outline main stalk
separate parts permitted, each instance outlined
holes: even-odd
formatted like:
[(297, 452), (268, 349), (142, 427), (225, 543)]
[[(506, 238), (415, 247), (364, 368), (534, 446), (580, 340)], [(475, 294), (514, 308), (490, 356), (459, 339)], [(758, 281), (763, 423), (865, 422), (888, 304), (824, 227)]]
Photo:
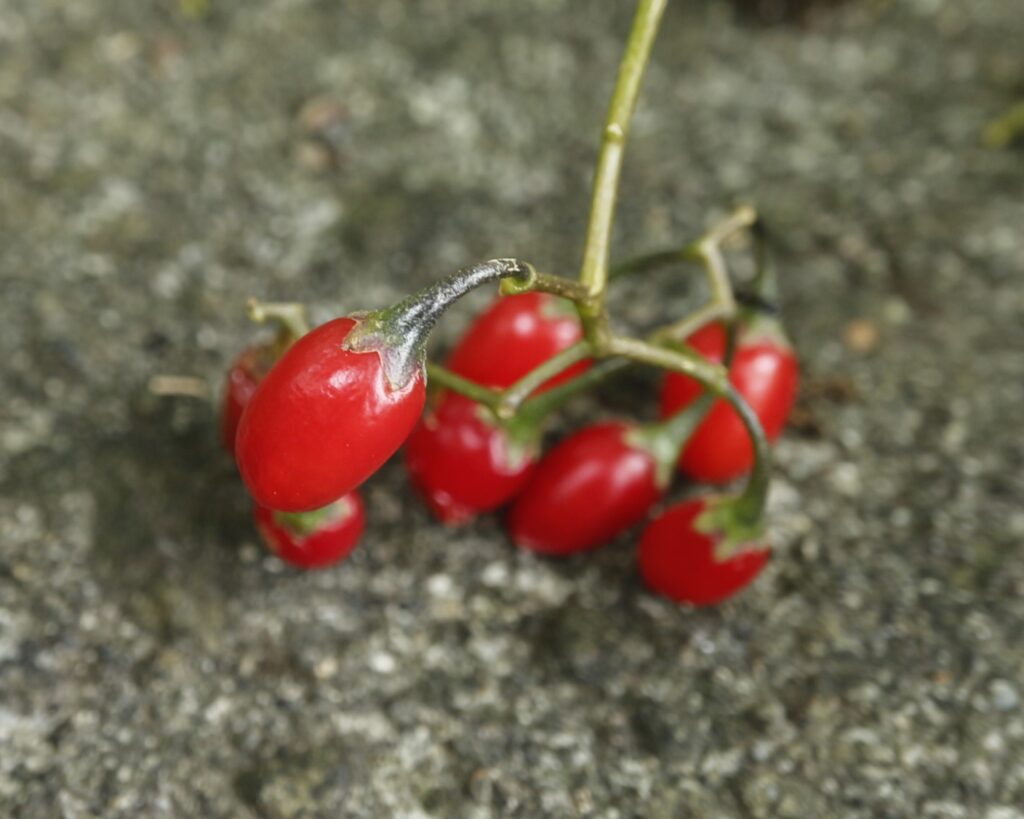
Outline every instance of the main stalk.
[(587, 288), (588, 299), (581, 307), (582, 318), (589, 329), (602, 313), (608, 275), (611, 236), (624, 151), (641, 81), (646, 68), (667, 0), (640, 0), (620, 67), (604, 127), (595, 174), (587, 233), (579, 281)]

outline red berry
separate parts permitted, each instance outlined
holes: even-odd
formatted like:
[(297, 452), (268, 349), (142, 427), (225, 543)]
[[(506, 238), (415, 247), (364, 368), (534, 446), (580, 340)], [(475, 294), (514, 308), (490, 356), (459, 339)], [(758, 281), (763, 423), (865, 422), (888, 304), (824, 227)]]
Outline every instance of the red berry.
[[(769, 441), (775, 440), (782, 431), (795, 399), (798, 383), (798, 364), (793, 352), (780, 337), (770, 334), (745, 334), (741, 331), (730, 371), (730, 381), (759, 418)], [(680, 470), (698, 480), (715, 483), (727, 482), (750, 471), (754, 462), (753, 448), (739, 415), (723, 400), (718, 400), (684, 449), (680, 459)], [(666, 417), (673, 415), (693, 402), (704, 389), (692, 378), (678, 373), (666, 375), (661, 395), (661, 416)], [(699, 330), (688, 339), (688, 344), (711, 361), (720, 362), (725, 358), (726, 332), (722, 324), (714, 323)]]
[(272, 365), (271, 351), (266, 346), (255, 346), (246, 349), (235, 361), (228, 371), (224, 391), (221, 418), (221, 441), (226, 450), (233, 454), (238, 425), (244, 410), (261, 380)]
[(536, 461), (533, 451), (517, 451), (506, 430), (494, 423), (484, 408), (470, 399), (455, 393), (445, 393), (436, 408), (427, 412), (408, 439), (405, 449), (406, 465), (414, 486), (423, 497), (437, 518), (446, 523), (455, 524), (466, 522), (478, 513), (498, 508), (519, 492), (531, 473)]
[[(566, 300), (546, 293), (530, 292), (498, 299), (474, 321), (452, 352), (447, 365), (456, 374), (485, 385), (498, 388), (508, 387), (553, 356), (581, 340), (582, 329), (574, 307)], [(590, 362), (579, 362), (543, 384), (538, 392), (569, 380), (586, 369)]]
[(417, 367), (405, 385), (393, 387), (385, 375), (380, 351), (354, 352), (343, 346), (356, 321), (346, 316), (324, 324), (294, 343), (264, 378), (243, 414), (236, 439), (236, 456), (244, 481), (258, 503), (282, 511), (306, 511), (325, 506), (360, 485), (396, 451), (416, 423), (425, 402), (425, 382), (422, 367)]
[(770, 557), (770, 549), (752, 546), (725, 560), (715, 560), (714, 548), (721, 535), (708, 534), (696, 528), (696, 520), (706, 507), (706, 499), (697, 499), (680, 503), (668, 509), (649, 524), (642, 536), (639, 551), (639, 566), (645, 582), (655, 591), (674, 600), (699, 605), (711, 605), (728, 598), (752, 582), (761, 571)]
[[(406, 461), (413, 483), (437, 517), (445, 523), (463, 523), (478, 513), (495, 509), (514, 497), (524, 485), (535, 462), (533, 452), (515, 452), (507, 431), (492, 422), (481, 408), (467, 398), (445, 394), (434, 412), (421, 421), (408, 442)], [(583, 338), (577, 313), (570, 302), (548, 294), (533, 292), (500, 298), (475, 320), (452, 352), (447, 365), (453, 372), (476, 382), (499, 389), (510, 386), (545, 361)], [(590, 365), (581, 361), (543, 384), (538, 392), (570, 379)]]
[(563, 441), (541, 460), (533, 477), (510, 511), (508, 525), (513, 540), (522, 547), (552, 555), (563, 555), (597, 547), (641, 520), (662, 494), (657, 481), (657, 462), (651, 453), (642, 446), (630, 442), (629, 437), (635, 426), (620, 422), (607, 422), (584, 428)]
[(348, 556), (357, 544), (365, 528), (365, 509), (358, 492), (351, 492), (323, 509), (299, 514), (276, 512), (258, 504), (254, 510), (255, 522), (268, 548), (283, 560), (295, 566), (306, 569), (320, 568), (339, 562)]

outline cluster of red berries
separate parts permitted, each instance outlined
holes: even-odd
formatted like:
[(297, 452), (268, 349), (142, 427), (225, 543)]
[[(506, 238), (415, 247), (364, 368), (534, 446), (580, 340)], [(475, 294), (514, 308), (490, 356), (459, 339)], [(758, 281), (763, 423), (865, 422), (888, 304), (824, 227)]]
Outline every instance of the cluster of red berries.
[[(741, 417), (722, 399), (712, 401), (698, 381), (678, 373), (667, 374), (660, 393), (660, 422), (607, 421), (584, 427), (542, 454), (540, 425), (520, 426), (504, 423), (489, 409), (450, 389), (438, 390), (427, 408), (423, 366), (390, 367), (388, 348), (395, 341), (371, 321), (358, 316), (335, 319), (294, 341), (275, 363), (269, 347), (248, 349), (229, 372), (223, 415), (223, 435), (256, 502), (256, 522), (268, 546), (284, 560), (309, 569), (342, 560), (358, 542), (366, 519), (356, 488), (404, 443), (405, 462), (412, 483), (439, 521), (454, 525), (508, 505), (507, 528), (516, 545), (547, 555), (566, 555), (596, 548), (645, 520), (664, 495), (677, 468), (693, 482), (723, 484), (750, 472), (755, 456)], [(577, 311), (570, 301), (546, 293), (529, 292), (499, 298), (475, 320), (451, 353), (446, 365), (454, 375), (493, 389), (503, 390), (584, 338)], [(672, 506), (656, 515), (641, 535), (638, 560), (642, 577), (652, 589), (673, 599), (701, 605), (716, 603), (752, 582), (769, 559), (768, 548), (743, 543), (722, 560), (715, 555), (721, 531), (703, 522), (713, 502), (705, 495)], [(776, 319), (751, 311), (730, 330), (722, 323), (709, 323), (685, 340), (689, 348), (713, 363), (728, 362), (730, 382), (758, 417), (769, 441), (781, 434), (797, 391), (797, 361)], [(533, 395), (544, 393), (580, 377), (593, 363), (585, 359), (543, 383)]]
[[(507, 529), (517, 546), (547, 555), (567, 555), (596, 548), (646, 519), (665, 496), (676, 469), (697, 483), (721, 484), (750, 473), (742, 494), (704, 494), (658, 513), (641, 534), (639, 568), (649, 587), (675, 600), (704, 605), (724, 599), (750, 583), (766, 564), (770, 551), (760, 544), (770, 471), (769, 444), (783, 429), (797, 390), (798, 364), (778, 322), (764, 308), (775, 281), (765, 262), (765, 232), (752, 207), (742, 206), (686, 248), (642, 256), (611, 269), (608, 263), (623, 152), (641, 80), (666, 3), (662, 0), (638, 2), (603, 129), (578, 280), (544, 273), (515, 258), (494, 259), (465, 268), (386, 309), (337, 318), (307, 333), (275, 306), (285, 328), (274, 345), (245, 352), (230, 372), (223, 433), (256, 506), (256, 521), (269, 546), (285, 560), (304, 567), (321, 566), (345, 558), (362, 534), (365, 513), (356, 489), (404, 444), (410, 481), (440, 521), (453, 525), (507, 505)], [(610, 278), (684, 260), (701, 262), (707, 274), (712, 299), (699, 310), (642, 339), (616, 335), (606, 306)], [(658, 423), (615, 420), (589, 425), (542, 453), (543, 422), (566, 400), (629, 361), (666, 369)], [(446, 366), (430, 371), (441, 387), (427, 408), (425, 344), (436, 321), (451, 304), (477, 285), (500, 280), (502, 297), (479, 316), (455, 347)], [(746, 227), (757, 240), (750, 309), (738, 310), (720, 247), (725, 238)]]

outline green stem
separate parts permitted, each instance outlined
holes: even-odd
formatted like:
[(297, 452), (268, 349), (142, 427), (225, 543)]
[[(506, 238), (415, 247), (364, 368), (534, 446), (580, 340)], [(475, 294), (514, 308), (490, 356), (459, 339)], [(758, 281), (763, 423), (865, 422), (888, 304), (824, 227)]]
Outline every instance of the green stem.
[(438, 364), (428, 361), (427, 366), (428, 380), (469, 398), (487, 407), (496, 413), (502, 397), (502, 392), (465, 378)]
[(497, 406), (499, 417), (508, 418), (513, 416), (521, 405), (534, 391), (548, 380), (591, 355), (591, 345), (585, 341), (580, 341), (553, 356), (503, 391)]
[(308, 333), (310, 328), (305, 308), (301, 303), (289, 302), (280, 303), (262, 302), (254, 297), (249, 299), (246, 304), (247, 313), (250, 320), (257, 323), (264, 323), (268, 321), (277, 321), (283, 346), (287, 346)]
[(620, 66), (605, 124), (595, 172), (588, 226), (579, 281), (585, 286), (592, 301), (586, 309), (589, 316), (595, 317), (602, 312), (607, 277), (611, 235), (625, 145), (641, 82), (667, 0), (639, 0), (632, 28)]
[(736, 233), (745, 228), (749, 228), (758, 223), (757, 211), (750, 205), (744, 204), (737, 207), (725, 218), (714, 225), (698, 240), (698, 244), (710, 246), (719, 246), (726, 240)]
[(720, 304), (712, 302), (703, 306), (682, 319), (659, 329), (653, 336), (656, 342), (660, 343), (678, 340), (685, 340), (702, 327), (711, 322), (730, 318), (730, 314)]
[(656, 425), (661, 444), (664, 450), (669, 453), (668, 460), (674, 464), (685, 444), (711, 408), (714, 398), (711, 394), (705, 392), (695, 401), (683, 410), (660, 424)]
[[(496, 390), (460, 376), (448, 369), (432, 362), (427, 363), (428, 378), (443, 387), (473, 400), (490, 410), (496, 421), (508, 427), (537, 427), (550, 415), (576, 395), (589, 389), (630, 364), (630, 360), (619, 358), (608, 358), (589, 368), (578, 376), (538, 395), (530, 397), (533, 390), (529, 390), (522, 399), (516, 401), (514, 408), (507, 410), (504, 405), (509, 396), (509, 391), (527, 387), (525, 378), (505, 391)], [(583, 354), (581, 358), (573, 357), (567, 364), (564, 358), (562, 366), (547, 369), (537, 385), (560, 372), (573, 363), (589, 355), (589, 349), (583, 342)], [(547, 363), (529, 373), (528, 377), (545, 368)]]
[(606, 358), (572, 379), (540, 394), (527, 399), (517, 410), (516, 417), (523, 417), (534, 423), (538, 423), (580, 393), (585, 391), (626, 368), (632, 362), (623, 358)]
[(635, 441), (651, 453), (657, 464), (657, 478), (659, 485), (664, 487), (668, 485), (683, 448), (709, 412), (715, 399), (710, 393), (705, 392), (695, 401), (678, 413), (667, 420), (659, 423), (647, 425), (636, 430), (631, 434)]
[(662, 338), (684, 339), (705, 324), (719, 319), (730, 321), (736, 314), (737, 306), (724, 257), (721, 250), (722, 243), (733, 234), (756, 223), (757, 215), (753, 208), (742, 205), (726, 218), (714, 226), (691, 246), (693, 255), (703, 263), (707, 274), (711, 297), (710, 302), (694, 313), (669, 326), (661, 334)]
[(682, 319), (658, 331), (656, 339), (684, 339), (709, 322), (717, 320), (731, 320), (737, 312), (737, 306), (726, 264), (720, 248), (721, 244), (740, 229), (753, 228), (757, 242), (755, 253), (758, 274), (762, 273), (765, 267), (764, 239), (756, 212), (749, 206), (745, 205), (738, 208), (696, 240), (680, 248), (657, 251), (624, 261), (614, 266), (609, 273), (611, 278), (653, 271), (673, 263), (695, 261), (701, 263), (707, 275), (711, 294), (710, 302)]
[[(548, 360), (502, 392), (461, 377), (438, 365), (428, 364), (428, 373), (432, 380), (485, 406), (503, 423), (517, 424), (523, 415), (523, 425), (537, 424), (577, 394), (629, 366), (632, 356), (629, 352), (620, 355), (612, 350), (611, 343), (622, 345), (633, 340), (612, 338), (603, 310), (595, 319), (599, 332), (594, 339), (580, 342)], [(735, 313), (735, 303), (728, 274), (719, 247), (723, 241), (740, 229), (757, 224), (755, 211), (747, 205), (739, 208), (695, 241), (681, 248), (653, 253), (623, 263), (616, 268), (618, 276), (647, 270), (679, 260), (698, 260), (704, 264), (714, 300), (680, 321), (663, 327), (650, 336), (647, 343), (638, 341), (633, 343), (649, 348), (686, 338), (709, 321), (731, 318)], [(525, 273), (515, 278), (504, 278), (500, 290), (508, 295), (537, 289), (574, 300), (580, 309), (587, 301), (581, 283), (540, 272), (525, 264)], [(538, 396), (532, 395), (544, 382), (578, 362), (592, 356), (603, 360), (579, 376)], [(703, 360), (684, 350), (680, 356), (692, 366), (699, 366)], [(700, 376), (696, 371), (687, 373), (700, 380)]]
[(588, 293), (585, 287), (575, 280), (536, 271), (531, 267), (527, 276), (519, 279), (511, 278), (504, 279), (500, 286), (500, 293), (505, 296), (515, 295), (532, 291), (544, 292), (569, 299), (579, 304), (587, 300)]
[(771, 453), (763, 428), (755, 412), (730, 383), (723, 397), (727, 400), (740, 417), (754, 448), (755, 458), (754, 466), (742, 493), (736, 501), (734, 508), (736, 519), (743, 523), (754, 525), (762, 518), (766, 504), (771, 474)]
[(631, 338), (615, 337), (610, 340), (607, 353), (626, 357), (664, 369), (675, 371), (695, 378), (714, 394), (728, 401), (741, 418), (754, 449), (755, 465), (742, 494), (736, 501), (733, 510), (736, 521), (752, 526), (760, 519), (766, 502), (770, 473), (770, 449), (762, 427), (755, 413), (730, 383), (726, 369), (696, 355), (662, 347)]
[(711, 291), (712, 302), (718, 304), (723, 312), (728, 315), (735, 314), (736, 305), (723, 254), (718, 244), (706, 244), (702, 242), (699, 251), (704, 261), (708, 274)]
[(606, 358), (588, 369), (583, 373), (560, 385), (528, 399), (517, 409), (512, 417), (497, 419), (509, 433), (512, 439), (521, 443), (537, 441), (546, 419), (577, 395), (588, 390), (610, 376), (619, 372), (631, 363), (627, 359), (617, 358)]

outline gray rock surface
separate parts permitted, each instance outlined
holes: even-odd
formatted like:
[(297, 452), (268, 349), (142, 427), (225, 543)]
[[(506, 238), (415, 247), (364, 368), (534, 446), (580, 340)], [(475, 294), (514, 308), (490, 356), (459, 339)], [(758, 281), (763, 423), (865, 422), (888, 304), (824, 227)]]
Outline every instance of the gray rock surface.
[[(1024, 434), (1024, 213), (1022, 153), (982, 148), (979, 130), (1021, 95), (1024, 25), (1018, 0), (866, 2), (818, 10), (803, 28), (737, 26), (722, 3), (672, 3), (630, 144), (617, 246), (621, 256), (689, 238), (738, 199), (755, 200), (777, 232), (788, 318), (807, 373), (796, 426), (780, 445), (771, 526), (777, 559), (750, 592), (714, 610), (689, 611), (650, 596), (636, 579), (631, 537), (589, 557), (554, 563), (514, 551), (493, 518), (450, 533), (429, 520), (394, 463), (366, 489), (373, 524), (355, 557), (337, 569), (303, 576), (279, 565), (257, 546), (244, 494), (216, 440), (212, 401), (154, 396), (146, 387), (153, 374), (190, 375), (217, 386), (226, 362), (255, 335), (241, 309), (246, 295), (307, 300), (320, 320), (347, 308), (374, 307), (463, 264), (501, 253), (570, 272), (578, 257), (596, 136), (629, 17), (629, 4), (553, 0), (336, 3), (289, 0), (210, 4), (208, 14), (190, 19), (171, 3), (5, 0), (0, 7), (0, 816), (18, 819), (105, 817), (595, 817), (1023, 819), (1024, 815)], [(626, 285), (616, 303), (623, 324), (641, 327), (682, 309), (700, 295), (679, 271)], [(651, 379), (640, 373), (602, 406), (644, 413)], [(476, 294), (441, 325), (439, 345), (449, 341), (487, 294)]]

